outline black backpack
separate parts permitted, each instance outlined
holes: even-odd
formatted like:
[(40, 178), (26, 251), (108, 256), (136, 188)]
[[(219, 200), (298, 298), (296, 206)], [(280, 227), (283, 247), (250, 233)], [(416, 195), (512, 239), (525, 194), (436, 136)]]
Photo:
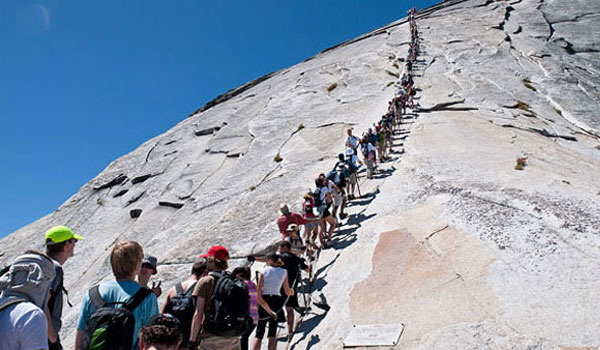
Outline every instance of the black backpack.
[(196, 307), (196, 298), (192, 296), (192, 294), (197, 282), (194, 282), (187, 291), (184, 291), (181, 283), (179, 283), (175, 286), (176, 290), (176, 295), (171, 299), (169, 304), (165, 309), (165, 313), (169, 313), (175, 317), (180, 321), (182, 330), (184, 343), (188, 341), (189, 338), (192, 320)]
[(323, 204), (321, 200), (321, 188), (319, 187), (315, 189), (314, 193), (313, 191), (314, 204), (315, 202), (315, 207), (318, 208)]
[[(94, 313), (90, 316), (86, 323), (83, 344), (83, 350), (131, 350), (133, 347), (132, 341), (135, 328), (135, 318), (133, 312), (139, 304), (145, 300), (147, 296), (153, 292), (149, 289), (145, 288), (141, 288), (129, 299), (125, 302), (112, 302), (108, 303), (103, 300), (99, 292), (99, 286), (95, 286), (89, 290), (89, 298), (95, 309)], [(121, 307), (114, 308), (109, 305), (121, 304)]]
[(204, 328), (210, 333), (219, 336), (230, 337), (239, 336), (246, 332), (253, 321), (249, 314), (249, 294), (248, 289), (245, 283), (228, 272), (225, 271), (221, 272), (211, 272), (210, 275), (215, 279), (211, 299), (211, 306)]

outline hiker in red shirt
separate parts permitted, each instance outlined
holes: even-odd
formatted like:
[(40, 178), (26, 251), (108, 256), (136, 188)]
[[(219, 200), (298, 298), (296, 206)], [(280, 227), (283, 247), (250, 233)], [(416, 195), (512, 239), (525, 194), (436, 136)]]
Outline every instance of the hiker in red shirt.
[(301, 214), (295, 213), (290, 212), (288, 207), (285, 203), (280, 205), (280, 210), (282, 214), (277, 220), (277, 224), (282, 235), (282, 239), (285, 239), (288, 235), (286, 231), (287, 227), (291, 224), (295, 224), (299, 226), (301, 225), (305, 225), (307, 222)]

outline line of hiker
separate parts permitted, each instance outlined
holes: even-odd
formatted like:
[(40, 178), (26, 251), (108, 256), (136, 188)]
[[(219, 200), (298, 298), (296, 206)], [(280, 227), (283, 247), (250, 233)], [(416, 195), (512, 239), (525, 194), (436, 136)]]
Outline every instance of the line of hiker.
[[(158, 299), (162, 294), (161, 282), (148, 284), (157, 271), (157, 258), (144, 254), (142, 246), (134, 241), (120, 241), (114, 245), (110, 254), (110, 263), (114, 279), (94, 286), (85, 295), (81, 304), (76, 330), (75, 350), (105, 349), (118, 350), (175, 350), (179, 349), (228, 350), (249, 349), (249, 337), (254, 333), (253, 350), (260, 350), (266, 331), (269, 350), (277, 349), (278, 323), (286, 323), (288, 348), (312, 302), (314, 272), (321, 250), (334, 246), (333, 235), (348, 216), (346, 210), (353, 200), (361, 197), (359, 175), (366, 170), (366, 179), (372, 179), (378, 173), (378, 163), (386, 162), (393, 151), (393, 134), (402, 123), (407, 107), (414, 109), (413, 97), (415, 93), (412, 71), (420, 48), (414, 8), (408, 12), (411, 37), (411, 43), (400, 80), (399, 90), (388, 104), (388, 111), (359, 137), (348, 128), (344, 154), (340, 153), (332, 169), (314, 178), (315, 189), (307, 191), (302, 198), (301, 213), (293, 212), (287, 204), (280, 204), (277, 225), (282, 236), (275, 252), (261, 256), (248, 255), (246, 263), (228, 272), (230, 255), (225, 247), (218, 245), (212, 247), (195, 261), (187, 278), (169, 289), (159, 310)], [(28, 250), (0, 273), (0, 350), (15, 350), (63, 349), (59, 334), (64, 303), (72, 307), (63, 283), (64, 277), (63, 264), (74, 255), (75, 245), (84, 238), (65, 226), (56, 226), (47, 231), (44, 238), (45, 252)], [(266, 263), (253, 280), (251, 267), (255, 261)], [(304, 301), (300, 306), (299, 294)], [(302, 271), (308, 274), (303, 280)]]

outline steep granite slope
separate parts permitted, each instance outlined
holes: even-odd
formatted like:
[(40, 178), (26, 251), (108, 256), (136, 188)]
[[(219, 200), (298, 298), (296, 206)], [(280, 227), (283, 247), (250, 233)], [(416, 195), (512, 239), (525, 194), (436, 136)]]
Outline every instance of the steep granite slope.
[[(512, 348), (535, 349), (598, 348), (600, 344), (600, 213), (600, 38), (598, 1), (449, 1), (421, 12), (417, 17), (423, 49), (415, 76), (421, 110), (409, 118), (395, 141), (405, 151), (383, 167), (378, 179), (360, 182), (364, 198), (352, 204), (347, 225), (338, 234), (335, 248), (324, 251), (319, 261), (315, 288), (329, 300), (330, 311), (315, 310), (303, 325), (294, 344), (297, 349), (338, 349), (352, 324), (406, 323), (399, 349)], [(76, 256), (66, 264), (66, 285), (75, 304), (93, 284), (111, 276), (107, 256), (117, 239), (133, 239), (142, 243), (146, 251), (160, 258), (159, 277), (167, 288), (187, 273), (192, 259), (214, 243), (224, 243), (236, 257), (262, 250), (280, 237), (274, 223), (280, 201), (298, 204), (298, 197), (312, 185), (313, 176), (333, 166), (333, 156), (343, 150), (344, 131), (349, 125), (362, 132), (384, 112), (393, 94), (410, 38), (407, 24), (402, 20), (328, 50), (298, 65), (273, 73), (219, 97), (165, 133), (154, 138), (112, 163), (54, 212), (1, 240), (0, 264), (5, 264), (26, 248), (41, 247), (43, 232), (52, 225), (67, 224), (87, 238), (77, 245)], [(78, 308), (66, 309), (63, 337), (71, 341)], [(528, 157), (524, 171), (514, 170), (517, 157)]]

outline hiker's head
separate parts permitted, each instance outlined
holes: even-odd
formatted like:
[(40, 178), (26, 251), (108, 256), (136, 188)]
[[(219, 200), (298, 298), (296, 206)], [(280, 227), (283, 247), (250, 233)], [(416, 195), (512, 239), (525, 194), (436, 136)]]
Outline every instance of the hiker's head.
[(281, 241), (278, 245), (279, 249), (279, 252), (283, 253), (288, 252), (291, 250), (291, 246), (290, 242), (283, 240), (285, 241)]
[(345, 155), (343, 153), (339, 153), (338, 156), (338, 160), (340, 161), (344, 161), (345, 159)]
[(206, 259), (202, 258), (201, 260), (193, 264), (191, 271), (191, 275), (193, 275), (197, 277), (198, 278), (202, 277), (207, 271), (207, 263)]
[(349, 137), (350, 136), (352, 135), (352, 128), (348, 128), (350, 129), (347, 129), (347, 133)]
[(291, 235), (294, 236), (295, 236), (298, 234), (299, 228), (297, 224), (291, 223), (293, 224), (288, 225), (287, 229), (286, 227), (286, 232)]
[(303, 197), (304, 201), (309, 201), (309, 202), (313, 199), (313, 195), (311, 191), (307, 192)]
[(315, 179), (315, 183), (316, 187), (322, 187), (324, 182), (320, 177), (319, 177)]
[(71, 258), (74, 254), (74, 248), (77, 241), (83, 239), (83, 236), (75, 235), (71, 229), (65, 226), (54, 226), (45, 233), (45, 239), (46, 253), (48, 256), (56, 258), (58, 255), (63, 254), (65, 258)]
[(45, 309), (49, 288), (55, 276), (55, 266), (53, 261), (46, 255), (40, 252), (29, 250), (14, 260), (8, 272), (0, 278), (0, 289), (2, 292), (2, 296), (13, 296), (27, 299), (39, 307)]
[(138, 274), (141, 268), (143, 257), (143, 249), (140, 244), (134, 241), (122, 241), (116, 243), (111, 252), (110, 260), (113, 273), (116, 279), (132, 279)]
[(232, 275), (233, 275), (243, 280), (250, 280), (251, 278), (251, 271), (250, 267), (246, 266), (239, 266), (241, 267), (237, 267), (232, 271)]
[(157, 314), (149, 318), (147, 325), (141, 328), (139, 332), (140, 350), (177, 350), (182, 340), (181, 324), (178, 319), (169, 314)]
[(141, 277), (146, 280), (149, 280), (149, 278), (157, 273), (157, 258), (149, 255), (143, 258), (141, 269), (140, 272), (140, 277)]
[(283, 215), (287, 215), (290, 214), (289, 207), (288, 208), (287, 204), (283, 203), (281, 204), (280, 205), (280, 211)]
[(269, 266), (278, 267), (283, 266), (283, 262), (278, 254), (272, 254), (267, 257), (267, 259), (266, 264)]
[(218, 270), (216, 271), (226, 270), (228, 267), (229, 253), (227, 249), (223, 246), (217, 245), (219, 246), (214, 246), (210, 248), (206, 254), (200, 256), (201, 258), (205, 258), (207, 262), (208, 270), (213, 271)]

